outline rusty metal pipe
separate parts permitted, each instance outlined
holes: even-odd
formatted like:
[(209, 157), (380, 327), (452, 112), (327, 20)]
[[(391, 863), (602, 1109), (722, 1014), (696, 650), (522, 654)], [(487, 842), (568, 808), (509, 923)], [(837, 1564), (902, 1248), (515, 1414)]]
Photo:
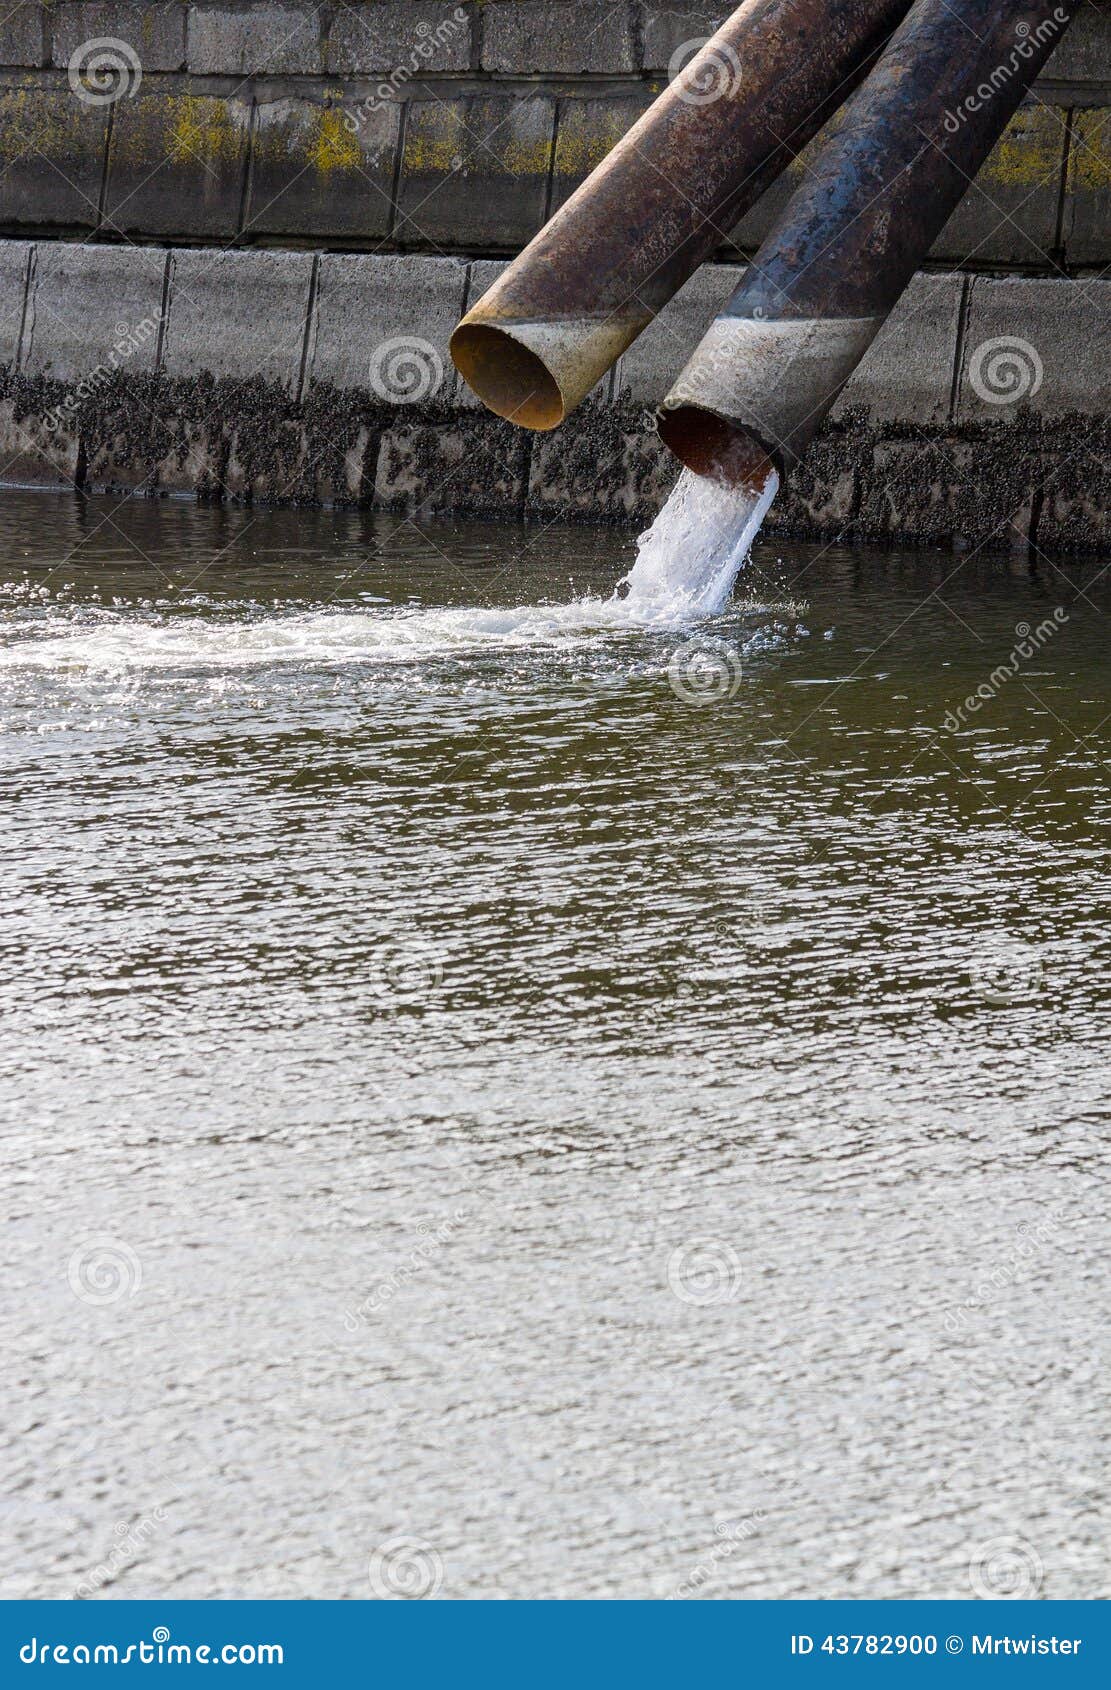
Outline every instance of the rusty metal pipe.
[(909, 0), (745, 0), (458, 325), (451, 340), (451, 355), (462, 376), (489, 409), (529, 429), (551, 429), (564, 420), (843, 100), (906, 11)]
[(666, 398), (657, 418), (663, 440), (688, 468), (734, 481), (757, 479), (769, 457), (782, 474), (796, 463), (956, 206), (1075, 12), (1079, 0), (917, 0), (874, 69), (846, 107), (799, 189)]

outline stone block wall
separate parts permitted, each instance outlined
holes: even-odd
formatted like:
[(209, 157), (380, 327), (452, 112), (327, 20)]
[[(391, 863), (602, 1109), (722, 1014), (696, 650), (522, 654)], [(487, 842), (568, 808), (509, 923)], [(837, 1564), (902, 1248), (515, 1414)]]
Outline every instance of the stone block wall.
[[(32, 0), (16, 0), (0, 24), (0, 233), (172, 241), (497, 254), (519, 250), (666, 84), (670, 72), (728, 14), (729, 6), (661, 5), (642, 0), (377, 0), (314, 5), (282, 0)], [(1089, 0), (930, 255), (937, 265), (1069, 272), (1111, 263), (1108, 205), (1111, 193), (1111, 4)], [(805, 150), (762, 202), (721, 239), (722, 258), (750, 255), (807, 167)]]
[[(311, 6), (286, 0), (59, 0), (10, 6), (0, 24), (0, 479), (234, 500), (376, 505), (392, 509), (642, 522), (652, 515), (676, 474), (651, 425), (656, 405), (808, 164), (805, 152), (786, 172), (562, 430), (533, 437), (487, 416), (457, 380), (445, 351), (452, 324), (618, 139), (729, 8), (629, 0), (385, 0)], [(774, 510), (770, 525), (797, 534), (1111, 551), (1108, 334), (1111, 254), (1111, 4), (1088, 3), (971, 189)]]
[[(429, 514), (453, 512), (630, 522), (649, 520), (675, 478), (676, 467), (655, 436), (650, 413), (741, 273), (735, 266), (704, 266), (562, 430), (535, 436), (488, 417), (459, 383), (447, 354), (448, 336), (466, 305), (489, 286), (502, 261), (410, 254), (367, 255), (0, 241), (0, 284), (6, 308), (0, 324), (0, 479), (157, 494), (189, 490), (214, 499), (372, 506)], [(955, 273), (920, 273), (843, 394), (830, 422), (777, 502), (768, 526), (797, 534), (1107, 550), (1111, 371), (1090, 356), (1111, 312), (1111, 280), (975, 276)]]

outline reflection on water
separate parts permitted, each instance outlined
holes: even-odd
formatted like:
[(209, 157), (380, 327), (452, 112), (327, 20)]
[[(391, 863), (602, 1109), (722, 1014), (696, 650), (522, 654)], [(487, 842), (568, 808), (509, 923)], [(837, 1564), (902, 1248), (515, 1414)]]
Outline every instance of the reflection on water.
[(731, 604), (708, 620), (637, 623), (604, 604), (633, 558), (628, 540), (582, 530), (407, 524), (385, 517), (211, 511), (7, 494), (0, 506), (0, 756), (6, 815), (1, 886), (7, 1248), (11, 1527), (1, 1561), (5, 1594), (369, 1596), (389, 1587), (393, 1540), (421, 1539), (419, 1575), (442, 1595), (969, 1595), (1003, 1563), (1046, 1597), (1107, 1595), (1099, 1548), (1106, 1471), (1107, 801), (1108, 578), (1079, 564), (758, 544)]

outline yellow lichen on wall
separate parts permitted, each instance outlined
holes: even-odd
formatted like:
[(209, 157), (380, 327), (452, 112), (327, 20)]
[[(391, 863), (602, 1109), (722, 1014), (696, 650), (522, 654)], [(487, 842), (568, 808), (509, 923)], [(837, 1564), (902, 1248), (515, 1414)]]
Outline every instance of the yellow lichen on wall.
[(1044, 107), (1021, 110), (1011, 121), (979, 173), (979, 184), (989, 191), (992, 184), (1011, 190), (1029, 189), (1052, 182), (1060, 173), (1063, 161), (1065, 133), (1064, 114)]
[(361, 166), (362, 156), (357, 138), (345, 124), (343, 113), (335, 108), (316, 109), (313, 121), (314, 127), (312, 136), (305, 150), (306, 162), (312, 165), (320, 176), (325, 178), (336, 172), (357, 169)]
[(552, 151), (550, 138), (543, 140), (523, 140), (511, 138), (501, 145), (495, 145), (491, 149), (512, 175), (547, 175)]
[(625, 119), (629, 114), (621, 112), (577, 113), (561, 122), (556, 142), (555, 167), (557, 174), (576, 177), (588, 175), (605, 159), (631, 126)]
[(69, 151), (79, 149), (82, 133), (101, 125), (89, 116), (90, 108), (79, 104), (61, 92), (39, 88), (4, 89), (0, 96), (0, 118), (6, 138), (4, 149), (6, 168), (10, 168), (26, 150), (56, 158), (64, 157)]
[(519, 108), (500, 120), (479, 108), (463, 109), (460, 105), (443, 102), (433, 106), (425, 104), (412, 108), (403, 154), (403, 166), (406, 173), (448, 174), (463, 169), (488, 170), (496, 164), (513, 176), (547, 175), (551, 156), (551, 129), (541, 136), (518, 131), (535, 127), (535, 117), (522, 101)]
[(1106, 191), (1111, 189), (1111, 114), (1105, 109), (1080, 110), (1075, 114), (1069, 172), (1070, 187), (1088, 192)]
[(239, 109), (220, 99), (187, 95), (175, 95), (165, 98), (166, 135), (165, 139), (166, 155), (171, 162), (179, 163), (191, 158), (196, 161), (208, 160), (231, 163), (240, 155), (242, 123)]

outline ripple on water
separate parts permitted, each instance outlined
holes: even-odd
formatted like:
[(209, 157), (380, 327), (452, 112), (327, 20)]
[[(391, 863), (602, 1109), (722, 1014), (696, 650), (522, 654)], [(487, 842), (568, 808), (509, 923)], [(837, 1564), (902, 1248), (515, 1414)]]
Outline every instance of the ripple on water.
[[(3, 1592), (68, 1598), (137, 1516), (156, 1523), (110, 1589), (362, 1598), (375, 1549), (400, 1536), (431, 1542), (444, 1567), (443, 1595), (669, 1596), (696, 1583), (703, 1595), (967, 1595), (976, 1547), (1009, 1535), (1034, 1545), (1046, 1597), (1101, 1595), (1107, 1573), (1091, 1483), (1106, 1461), (1106, 1256), (1109, 587), (1064, 558), (1042, 571), (993, 559), (758, 543), (737, 597), (706, 615), (644, 616), (611, 594), (632, 550), (618, 535), (292, 512), (273, 514), (7, 496), (0, 506), (10, 590), (0, 596), (0, 943), (6, 1275), (0, 1413), (17, 1425)], [(1075, 580), (1085, 588), (1029, 673), (996, 687), (966, 733), (943, 725)], [(70, 1289), (98, 1239), (130, 1268), (134, 1295), (93, 1308)]]

